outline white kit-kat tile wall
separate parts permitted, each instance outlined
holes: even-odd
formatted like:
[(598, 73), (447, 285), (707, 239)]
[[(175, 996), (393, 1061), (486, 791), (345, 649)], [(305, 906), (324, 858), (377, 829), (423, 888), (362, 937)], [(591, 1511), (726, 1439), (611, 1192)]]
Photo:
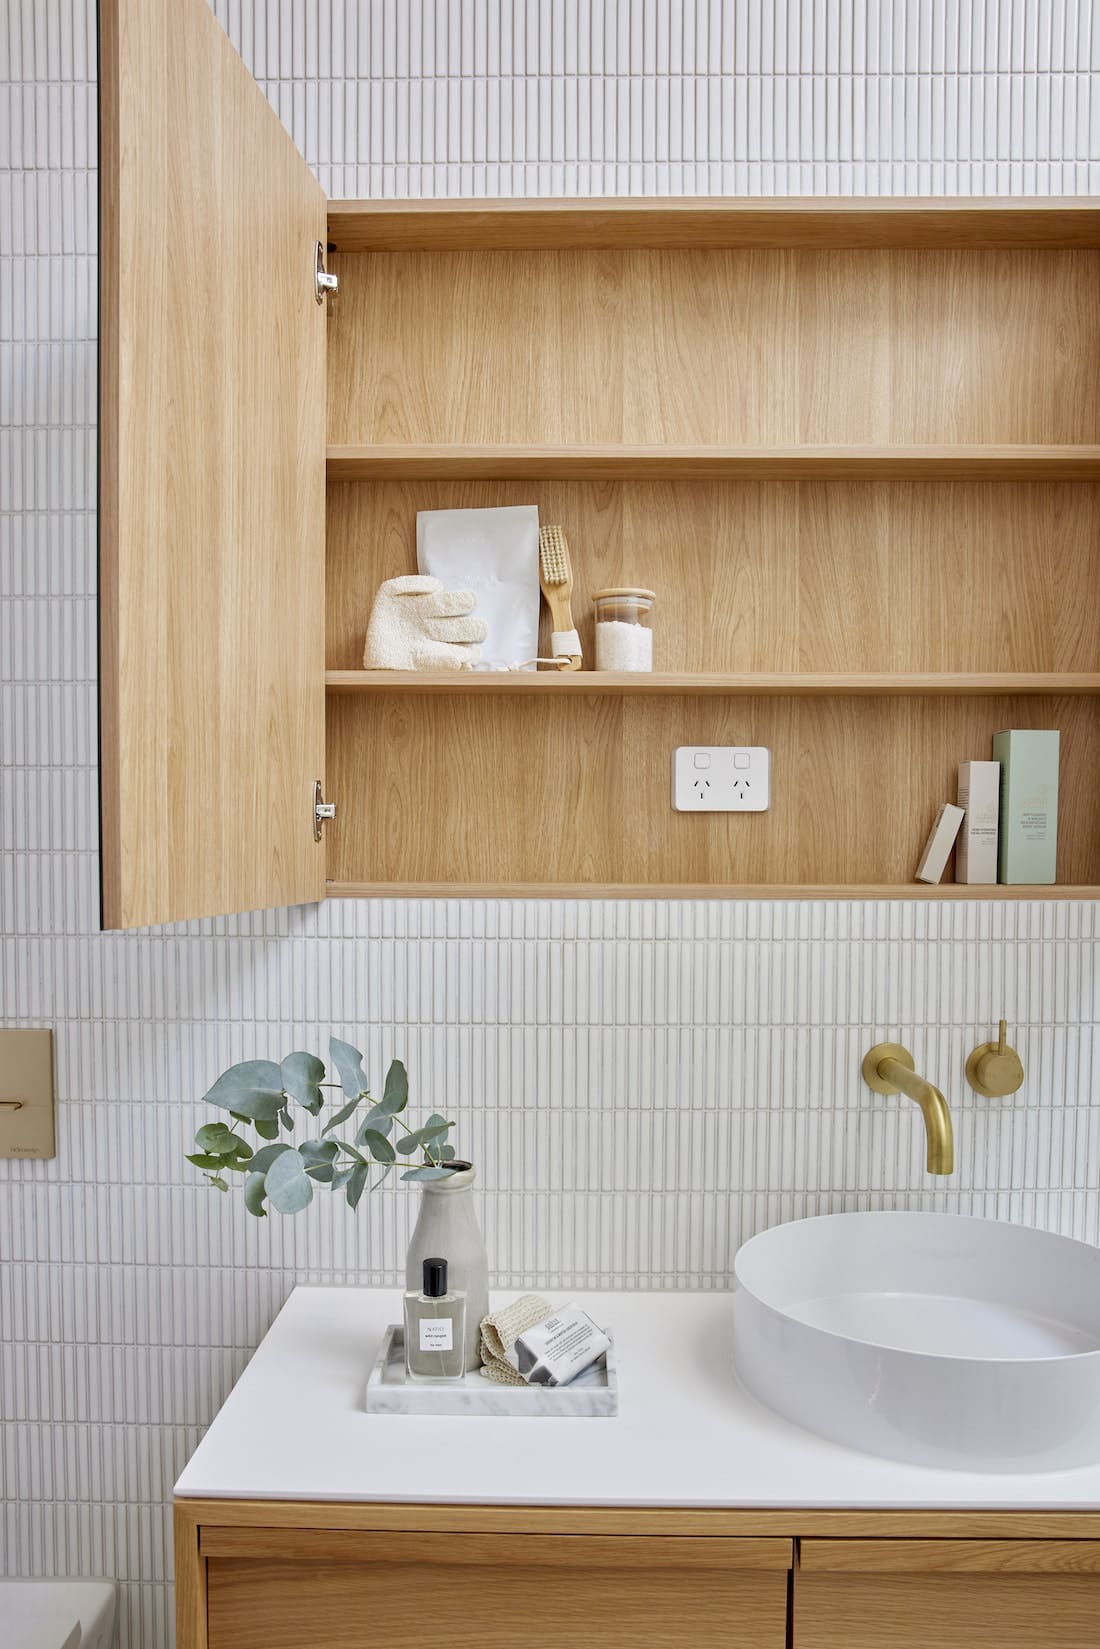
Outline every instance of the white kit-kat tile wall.
[[(0, 26), (0, 1022), (56, 1027), (60, 1154), (51, 1165), (0, 1164), (0, 1569), (13, 1574), (112, 1572), (123, 1579), (123, 1645), (159, 1649), (170, 1643), (170, 1548), (165, 1506), (173, 1476), (294, 1281), (396, 1280), (412, 1199), (388, 1188), (354, 1218), (323, 1201), (298, 1221), (252, 1222), (181, 1163), (205, 1086), (232, 1059), (317, 1045), (330, 1026), (365, 1045), (374, 1074), (394, 1052), (408, 1059), (417, 1102), (453, 1111), (485, 1182), (484, 1218), (501, 1285), (723, 1287), (741, 1237), (777, 1219), (850, 1206), (924, 1206), (996, 1214), (1100, 1241), (1100, 936), (1095, 905), (339, 903), (126, 936), (97, 934), (95, 598), (96, 162), (95, 18), (92, 0), (9, 0)], [(774, 193), (1100, 193), (1100, 28), (1089, 0), (783, 0), (558, 0), (509, 5), (499, 0), (216, 0), (215, 9), (330, 194)], [(959, 1173), (946, 1191), (924, 1177), (914, 1109), (869, 1097), (857, 1074), (867, 1044), (897, 1035), (948, 1093), (958, 1125)], [(965, 1054), (1003, 1012), (1029, 1067), (1026, 1088), (1009, 1102), (979, 1102), (962, 1081)]]

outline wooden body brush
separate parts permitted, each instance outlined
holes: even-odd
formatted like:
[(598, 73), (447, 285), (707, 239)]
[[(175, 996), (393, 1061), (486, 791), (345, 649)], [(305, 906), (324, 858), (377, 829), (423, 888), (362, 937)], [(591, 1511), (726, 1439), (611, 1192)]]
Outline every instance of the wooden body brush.
[(551, 653), (560, 670), (580, 670), (582, 662), (581, 647), (571, 611), (571, 598), (573, 590), (573, 576), (567, 540), (561, 525), (541, 526), (539, 537), (539, 554), (541, 587), (551, 615), (552, 626)]

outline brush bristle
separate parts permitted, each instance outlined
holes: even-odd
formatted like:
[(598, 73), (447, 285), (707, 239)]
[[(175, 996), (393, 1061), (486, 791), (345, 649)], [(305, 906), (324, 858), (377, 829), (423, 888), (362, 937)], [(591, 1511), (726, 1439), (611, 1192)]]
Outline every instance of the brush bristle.
[(541, 526), (539, 538), (540, 568), (544, 584), (554, 586), (568, 583), (571, 579), (571, 567), (567, 539), (562, 527), (557, 525)]

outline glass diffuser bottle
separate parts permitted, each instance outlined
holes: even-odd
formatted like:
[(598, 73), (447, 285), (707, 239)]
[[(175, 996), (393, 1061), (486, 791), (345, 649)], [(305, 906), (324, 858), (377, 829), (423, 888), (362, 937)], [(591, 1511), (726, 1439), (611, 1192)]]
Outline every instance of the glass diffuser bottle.
[(423, 1260), (421, 1291), (406, 1292), (404, 1311), (404, 1333), (406, 1376), (411, 1381), (439, 1382), (460, 1380), (465, 1372), (466, 1292), (448, 1290), (448, 1262), (441, 1257), (430, 1257)]

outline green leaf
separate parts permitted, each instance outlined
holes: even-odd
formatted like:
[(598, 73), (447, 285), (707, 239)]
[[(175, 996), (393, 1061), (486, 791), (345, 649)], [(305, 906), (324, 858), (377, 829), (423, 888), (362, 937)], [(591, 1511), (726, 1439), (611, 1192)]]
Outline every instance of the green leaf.
[(266, 1217), (266, 1211), (263, 1205), (265, 1200), (265, 1185), (264, 1176), (259, 1173), (249, 1173), (246, 1178), (243, 1190), (243, 1198), (245, 1206), (248, 1212), (257, 1217)]
[(369, 1170), (368, 1165), (364, 1163), (355, 1166), (345, 1189), (347, 1203), (352, 1209), (356, 1209), (365, 1189)]
[(322, 1135), (325, 1135), (349, 1119), (358, 1107), (362, 1096), (357, 1095), (337, 1111), (322, 1130)]
[(320, 1085), (325, 1075), (325, 1068), (322, 1062), (314, 1056), (305, 1052), (293, 1052), (281, 1062), (282, 1085), (287, 1094), (315, 1116), (320, 1111), (324, 1103)]
[(367, 1161), (355, 1147), (350, 1145), (343, 1141), (337, 1142), (339, 1150), (345, 1154), (351, 1157), (357, 1162), (361, 1163)]
[(385, 1136), (376, 1130), (366, 1129), (357, 1138), (357, 1143), (366, 1147), (375, 1161), (383, 1163), (392, 1163), (395, 1159), (395, 1151), (393, 1146)]
[(404, 1110), (408, 1101), (408, 1081), (406, 1068), (400, 1060), (391, 1061), (386, 1077), (381, 1105), (392, 1114), (398, 1114)]
[(265, 1146), (255, 1153), (249, 1164), (249, 1168), (252, 1173), (261, 1177), (267, 1173), (272, 1163), (283, 1153), (293, 1148), (284, 1142), (274, 1144)]
[(208, 1176), (211, 1186), (216, 1189), (222, 1192), (228, 1192), (229, 1188), (228, 1183), (218, 1174)]
[(282, 1128), (289, 1132), (293, 1132), (295, 1127), (294, 1120), (289, 1110), (289, 1106), (284, 1105), (278, 1115), (278, 1121)]
[(338, 1152), (338, 1142), (319, 1140), (303, 1142), (299, 1149), (299, 1154), (307, 1167), (319, 1164), (332, 1164)]
[(287, 1215), (297, 1213), (311, 1202), (313, 1195), (313, 1186), (297, 1150), (288, 1149), (277, 1157), (268, 1170), (265, 1179), (265, 1187), (268, 1200), (277, 1211)]
[(310, 1176), (318, 1183), (329, 1184), (334, 1179), (335, 1171), (334, 1164), (338, 1149), (335, 1141), (312, 1141), (303, 1143), (298, 1152)]
[(217, 1155), (228, 1155), (233, 1154), (235, 1142), (239, 1139), (224, 1122), (214, 1122), (202, 1126), (196, 1131), (195, 1144), (201, 1152)]
[(277, 1139), (280, 1132), (278, 1118), (272, 1119), (256, 1119), (254, 1125), (259, 1135), (266, 1140), (272, 1140)]
[(346, 1096), (360, 1098), (367, 1092), (368, 1086), (362, 1067), (362, 1054), (349, 1044), (335, 1037), (330, 1037), (329, 1051), (330, 1061), (335, 1067)]
[(209, 1102), (227, 1110), (244, 1120), (267, 1119), (277, 1116), (284, 1104), (283, 1086), (280, 1067), (272, 1061), (254, 1060), (235, 1065), (221, 1075), (204, 1097)]
[(186, 1160), (198, 1167), (204, 1169), (220, 1169), (223, 1165), (223, 1158), (219, 1155), (211, 1153), (187, 1154)]
[(237, 1135), (231, 1135), (231, 1153), (226, 1154), (233, 1159), (230, 1164), (232, 1167), (253, 1157), (253, 1148), (249, 1142)]
[(373, 1129), (387, 1136), (391, 1133), (393, 1126), (393, 1116), (380, 1105), (375, 1105), (361, 1120), (357, 1136), (358, 1139), (366, 1129)]
[(407, 1170), (401, 1177), (403, 1181), (418, 1182), (428, 1182), (451, 1177), (453, 1170), (448, 1168), (432, 1166), (421, 1166)]
[(456, 1151), (454, 1147), (448, 1144), (442, 1146), (439, 1154), (444, 1162), (448, 1162), (453, 1161), (456, 1155)]
[(455, 1124), (442, 1118), (433, 1117), (419, 1130), (422, 1140), (426, 1142), (434, 1141), (445, 1136)]
[(335, 1172), (331, 1181), (331, 1187), (334, 1192), (345, 1188), (355, 1173), (357, 1165), (353, 1163)]
[(404, 1156), (410, 1155), (420, 1148), (423, 1143), (423, 1138), (420, 1130), (404, 1136), (395, 1142), (395, 1149), (397, 1154)]

